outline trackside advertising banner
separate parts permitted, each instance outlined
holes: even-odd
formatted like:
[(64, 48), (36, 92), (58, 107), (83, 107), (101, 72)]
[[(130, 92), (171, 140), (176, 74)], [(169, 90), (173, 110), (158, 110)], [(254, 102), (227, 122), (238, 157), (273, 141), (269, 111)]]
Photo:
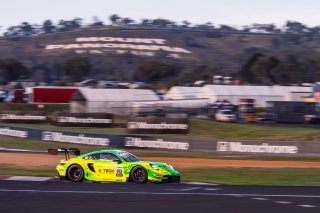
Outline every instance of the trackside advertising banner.
[(142, 134), (187, 134), (189, 131), (189, 124), (188, 119), (182, 118), (174, 118), (148, 117), (139, 117), (135, 118), (130, 118), (128, 119), (127, 128), (127, 132), (130, 134), (137, 134), (135, 133)]
[(111, 146), (117, 148), (123, 147), (123, 142), (125, 137), (120, 135), (111, 135), (95, 134), (79, 133), (60, 131), (42, 130), (27, 128), (15, 127), (0, 125), (0, 136), (7, 136), (23, 138), (32, 139), (32, 140), (49, 141), (62, 143), (79, 144), (85, 145), (106, 146)]
[(320, 156), (320, 142), (298, 142), (254, 141), (231, 141), (219, 140), (201, 139), (183, 138), (169, 137), (153, 136), (131, 135), (117, 135), (95, 134), (80, 133), (61, 131), (44, 130), (0, 125), (0, 137), (5, 136), (30, 139), (41, 141), (75, 144), (94, 145), (103, 147), (120, 148), (145, 149), (180, 151), (187, 151), (228, 155), (248, 155), (271, 156), (306, 156), (310, 155), (315, 156)]
[(16, 123), (44, 123), (48, 121), (47, 116), (45, 112), (31, 111), (28, 112), (24, 111), (9, 111), (5, 112), (1, 112), (0, 115), (0, 122), (7, 123), (5, 122)]
[(59, 126), (65, 126), (70, 127), (74, 126), (83, 127), (112, 127), (113, 125), (113, 116), (112, 114), (102, 113), (67, 113), (61, 112), (63, 113), (58, 113), (58, 114), (54, 119), (53, 124)]
[(173, 140), (169, 138), (154, 137), (140, 136), (126, 136), (125, 139), (124, 143), (124, 147), (131, 148), (135, 148), (156, 149), (175, 150), (188, 151), (190, 147), (190, 146), (189, 142), (177, 141), (177, 139)]
[(286, 145), (282, 144), (280, 145), (272, 144), (264, 142), (260, 144), (251, 144), (240, 142), (234, 142), (218, 141), (217, 144), (217, 151), (220, 152), (228, 152), (249, 153), (258, 153), (285, 154), (294, 154), (298, 153), (299, 149), (298, 146), (294, 145)]

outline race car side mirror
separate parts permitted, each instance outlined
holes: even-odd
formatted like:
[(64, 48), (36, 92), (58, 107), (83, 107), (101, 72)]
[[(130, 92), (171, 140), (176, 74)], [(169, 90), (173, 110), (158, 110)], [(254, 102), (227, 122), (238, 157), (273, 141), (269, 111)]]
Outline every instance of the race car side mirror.
[(119, 159), (113, 159), (113, 162), (117, 162), (119, 164), (123, 162)]

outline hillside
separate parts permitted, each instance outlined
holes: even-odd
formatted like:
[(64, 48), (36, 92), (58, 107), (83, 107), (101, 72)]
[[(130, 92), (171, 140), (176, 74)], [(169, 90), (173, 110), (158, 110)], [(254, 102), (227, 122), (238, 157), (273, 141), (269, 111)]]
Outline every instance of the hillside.
[(88, 77), (103, 80), (113, 79), (118, 80), (131, 80), (133, 71), (140, 65), (147, 61), (154, 60), (176, 65), (180, 72), (193, 72), (204, 64), (211, 74), (235, 75), (253, 54), (258, 52), (269, 56), (273, 56), (284, 62), (289, 62), (293, 58), (302, 62), (311, 62), (318, 63), (320, 38), (319, 34), (311, 37), (300, 36), (298, 41), (282, 34), (228, 34), (213, 32), (180, 31), (167, 29), (157, 29), (102, 27), (92, 27), (75, 31), (47, 34), (30, 37), (0, 40), (0, 58), (15, 58), (27, 66), (29, 70), (29, 76), (35, 80), (42, 80), (49, 81), (63, 79), (63, 73), (61, 65), (65, 59), (79, 53), (89, 58), (93, 69)]

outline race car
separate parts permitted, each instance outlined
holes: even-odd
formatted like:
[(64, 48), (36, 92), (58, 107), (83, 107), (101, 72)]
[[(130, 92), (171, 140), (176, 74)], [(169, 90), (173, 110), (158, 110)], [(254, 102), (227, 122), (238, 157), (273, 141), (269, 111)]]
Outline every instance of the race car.
[[(83, 180), (87, 180), (95, 182), (111, 181), (120, 182), (125, 182), (132, 181), (140, 184), (148, 182), (162, 183), (165, 182), (180, 182), (180, 173), (177, 171), (170, 165), (166, 163), (158, 162), (142, 161), (136, 156), (126, 151), (118, 150), (104, 150), (96, 151), (80, 155), (80, 150), (72, 148), (72, 149), (61, 148), (59, 149), (50, 149), (47, 151), (51, 154), (56, 154), (59, 152), (65, 152), (66, 160), (61, 160), (59, 165), (56, 167), (57, 171), (57, 176), (60, 178), (64, 178), (74, 182), (82, 182)], [(70, 159), (69, 153), (77, 156)]]

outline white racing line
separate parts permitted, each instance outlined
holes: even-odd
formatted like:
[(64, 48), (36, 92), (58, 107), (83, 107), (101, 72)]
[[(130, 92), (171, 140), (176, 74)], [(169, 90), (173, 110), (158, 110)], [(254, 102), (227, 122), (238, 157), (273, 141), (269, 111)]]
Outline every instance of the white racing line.
[[(294, 204), (293, 202), (287, 201), (274, 201), (270, 198), (260, 197), (254, 197), (250, 199), (261, 201), (271, 201), (278, 204)], [(304, 205), (297, 205), (298, 207), (307, 208), (313, 208), (318, 207), (314, 205), (310, 205), (306, 204)]]
[(49, 177), (42, 177), (26, 176), (13, 176), (3, 179), (2, 180), (20, 181), (48, 181), (53, 179)]
[(164, 190), (173, 191), (187, 191), (198, 190), (202, 189), (200, 190), (211, 191), (216, 191), (221, 190), (220, 188), (216, 188), (202, 187), (183, 187), (185, 188), (175, 189), (166, 189)]
[(201, 182), (200, 182), (181, 182), (179, 183), (194, 185), (214, 185), (215, 186), (220, 184), (209, 183)]
[(320, 195), (290, 195), (282, 194), (284, 195), (278, 194), (245, 194), (227, 193), (223, 193), (191, 192), (149, 192), (143, 191), (139, 192), (117, 191), (94, 191), (62, 190), (38, 190), (28, 189), (24, 190), (20, 189), (8, 189), (0, 188), (0, 192), (25, 192), (46, 193), (70, 193), (91, 194), (129, 194), (146, 195), (150, 194), (159, 195), (171, 195), (169, 194), (176, 195), (201, 195), (222, 196), (233, 196), (254, 197), (278, 197), (299, 198), (320, 198)]
[[(0, 180), (4, 180), (21, 181), (47, 181), (54, 180), (57, 178), (51, 177), (45, 177), (27, 176), (8, 176), (1, 177), (1, 174), (0, 176)], [(215, 186), (220, 184), (209, 183), (201, 182), (200, 182), (180, 182), (181, 184), (196, 185), (211, 186)], [(104, 183), (113, 183), (111, 182), (101, 182)], [(91, 182), (90, 180), (89, 182)]]

